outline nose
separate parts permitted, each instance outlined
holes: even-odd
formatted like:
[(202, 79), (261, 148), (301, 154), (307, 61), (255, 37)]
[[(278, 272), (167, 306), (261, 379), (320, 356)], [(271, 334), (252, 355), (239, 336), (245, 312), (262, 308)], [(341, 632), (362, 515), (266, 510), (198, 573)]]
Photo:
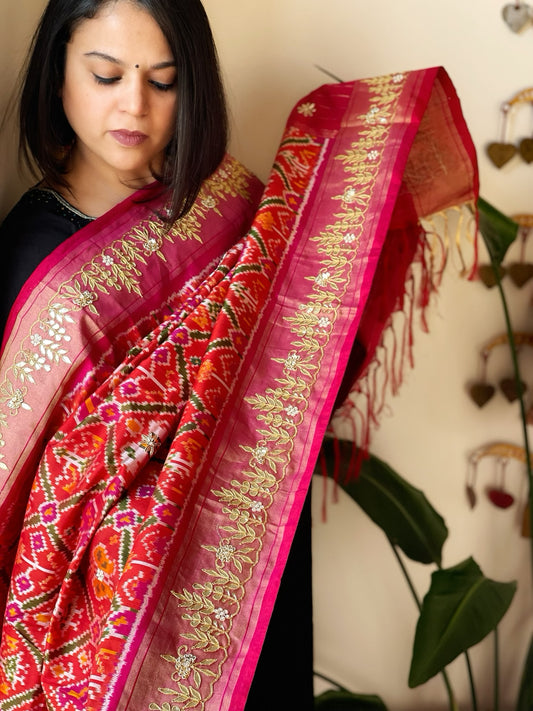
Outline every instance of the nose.
[(121, 106), (122, 110), (134, 116), (142, 116), (146, 114), (148, 109), (148, 87), (139, 74), (130, 77), (127, 81), (123, 82), (123, 90), (121, 100)]

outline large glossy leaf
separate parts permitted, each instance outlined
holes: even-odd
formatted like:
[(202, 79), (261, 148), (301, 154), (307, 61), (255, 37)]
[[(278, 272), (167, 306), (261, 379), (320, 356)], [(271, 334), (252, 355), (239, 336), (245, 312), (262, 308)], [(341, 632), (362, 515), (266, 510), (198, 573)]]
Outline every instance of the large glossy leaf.
[(338, 691), (330, 690), (316, 697), (314, 701), (314, 707), (315, 711), (387, 711), (387, 708), (379, 697), (374, 695), (368, 695), (354, 694), (346, 690)]
[(479, 230), (482, 236), (490, 256), (491, 260), (494, 264), (501, 265), (508, 249), (516, 238), (519, 228), (518, 224), (495, 208), (495, 207), (480, 197), (477, 202), (479, 217)]
[(488, 634), (495, 629), (511, 603), (516, 590), (516, 582), (502, 583), (485, 578), (474, 559), (470, 558), (451, 568), (433, 573), (430, 589), (424, 599), (416, 630), (409, 680), (409, 687), (415, 687), (424, 683), (442, 670), (460, 654), (479, 642)]
[[(442, 554), (442, 547), (449, 533), (443, 519), (430, 504), (423, 492), (411, 485), (387, 464), (373, 455), (363, 461), (359, 476), (344, 481), (343, 475), (346, 467), (346, 461), (352, 456), (353, 443), (342, 439), (336, 446), (343, 460), (340, 469), (340, 485), (348, 494), (384, 532), (393, 544), (398, 546), (409, 558), (422, 563), (435, 563), (440, 565)], [(333, 464), (335, 446), (331, 440), (324, 440), (323, 449), (329, 462), (328, 472), (331, 476), (335, 468)]]
[(529, 650), (524, 669), (521, 684), (518, 703), (516, 711), (533, 711), (533, 639), (532, 639)]

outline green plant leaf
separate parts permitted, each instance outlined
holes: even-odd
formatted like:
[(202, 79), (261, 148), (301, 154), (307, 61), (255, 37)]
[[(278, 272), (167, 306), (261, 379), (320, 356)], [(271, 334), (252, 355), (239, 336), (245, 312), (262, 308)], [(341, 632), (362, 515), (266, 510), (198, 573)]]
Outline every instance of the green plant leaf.
[(387, 708), (379, 697), (374, 695), (366, 695), (356, 694), (343, 690), (338, 691), (334, 690), (329, 690), (316, 697), (314, 701), (314, 707), (315, 711), (387, 711)]
[(518, 703), (516, 711), (533, 711), (533, 639), (532, 639), (526, 660), (521, 683)]
[(495, 208), (495, 207), (479, 196), (477, 203), (479, 218), (479, 229), (490, 256), (492, 263), (500, 266), (510, 245), (513, 243), (517, 236), (519, 228), (518, 224)]
[(485, 577), (477, 564), (471, 557), (452, 568), (433, 572), (430, 589), (424, 599), (420, 616), (417, 625), (409, 678), (409, 687), (415, 687), (424, 683), (442, 670), (460, 654), (479, 642), (488, 634), (496, 628), (511, 603), (516, 590), (516, 582), (502, 583), (493, 581)]
[[(383, 531), (393, 544), (398, 546), (411, 559), (424, 564), (433, 563), (440, 565), (442, 554), (442, 548), (448, 534), (444, 520), (431, 505), (421, 490), (412, 486), (387, 464), (373, 455), (363, 461), (358, 477), (345, 480), (344, 474), (353, 452), (353, 443), (346, 440), (340, 440), (337, 444), (341, 455), (342, 463), (339, 480), (339, 484), (346, 492)], [(332, 477), (335, 467), (331, 463), (334, 457), (334, 443), (330, 440), (324, 440), (322, 447), (328, 461), (328, 472)]]

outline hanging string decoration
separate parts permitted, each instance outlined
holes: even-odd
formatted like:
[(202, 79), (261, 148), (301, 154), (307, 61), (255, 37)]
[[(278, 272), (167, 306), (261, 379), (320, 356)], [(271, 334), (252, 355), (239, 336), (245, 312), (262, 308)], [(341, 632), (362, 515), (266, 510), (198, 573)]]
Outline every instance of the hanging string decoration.
[[(492, 338), (482, 349), (480, 353), (480, 374), (478, 379), (470, 384), (468, 388), (469, 395), (479, 408), (485, 406), (492, 398), (496, 391), (496, 387), (487, 380), (487, 369), (489, 357), (495, 348), (501, 345), (505, 345), (509, 348), (509, 339), (507, 333), (503, 333)], [(500, 379), (499, 384), (500, 390), (508, 401), (512, 403), (527, 391), (527, 385), (522, 381), (518, 384), (514, 375)], [(521, 332), (513, 332), (514, 345), (519, 349), (524, 346), (533, 347), (533, 333)]]
[(533, 88), (527, 88), (520, 91), (507, 101), (502, 104), (500, 108), (500, 117), (499, 136), (498, 140), (488, 144), (487, 149), (487, 154), (492, 163), (499, 169), (511, 161), (515, 155), (519, 155), (524, 162), (528, 164), (533, 163), (533, 137), (527, 137), (523, 138), (516, 144), (508, 141), (507, 134), (509, 114), (514, 107), (533, 103)]
[[(525, 466), (521, 469), (514, 468), (508, 470), (509, 463), (513, 460), (526, 465), (526, 453), (523, 447), (508, 442), (496, 442), (481, 446), (469, 455), (465, 489), (467, 500), (472, 510), (477, 504), (476, 483), (480, 462), (485, 459), (493, 460), (493, 481), (486, 486), (485, 491), (487, 498), (496, 508), (505, 509), (512, 507), (516, 500), (516, 487), (512, 490), (507, 488), (506, 479), (508, 471), (519, 472), (526, 474)], [(523, 505), (522, 522), (522, 536), (530, 536), (530, 520), (529, 507), (527, 502)], [(525, 493), (527, 489), (527, 476), (523, 476), (519, 484), (518, 498), (526, 499)]]

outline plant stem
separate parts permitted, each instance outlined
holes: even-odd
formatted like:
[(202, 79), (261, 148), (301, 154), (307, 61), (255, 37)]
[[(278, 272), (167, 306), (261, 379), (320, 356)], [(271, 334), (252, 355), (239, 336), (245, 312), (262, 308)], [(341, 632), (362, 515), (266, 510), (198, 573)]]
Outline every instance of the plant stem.
[(499, 711), (499, 643), (498, 626), (494, 630), (494, 705), (494, 711)]
[[(513, 329), (507, 302), (501, 280), (499, 266), (495, 260), (491, 257), (491, 263), (495, 276), (497, 285), (501, 299), (503, 309), (512, 361), (517, 392), (519, 395), (519, 403), (525, 454), (525, 460), (528, 483), (528, 500), (530, 529), (529, 533), (530, 539), (530, 572), (533, 580), (533, 476), (530, 453), (529, 440), (527, 426), (527, 419), (522, 388), (522, 384)], [(526, 687), (529, 682), (527, 676), (528, 661), (526, 661), (526, 665), (519, 693), (520, 697), (518, 703), (521, 704), (523, 694), (527, 693)], [(495, 646), (495, 665), (496, 663), (497, 648)], [(495, 676), (495, 683), (497, 683), (497, 676)]]
[(469, 656), (468, 651), (464, 651), (468, 672), (472, 701), (472, 707), (473, 711), (477, 711), (477, 700), (474, 683), (472, 669)]
[[(533, 520), (533, 475), (531, 463), (529, 441), (527, 427), (527, 420), (520, 371), (518, 361), (516, 345), (507, 302), (501, 280), (499, 266), (491, 257), (491, 263), (495, 276), (498, 289), (500, 294), (504, 315), (515, 379), (516, 387), (519, 398), (520, 411), (523, 435), (525, 455), (525, 460), (528, 482), (528, 501), (529, 505), (530, 521)], [(531, 563), (531, 574), (533, 578), (533, 537), (530, 532), (531, 543), (530, 547)]]
[(325, 675), (319, 672), (315, 671), (313, 671), (314, 676), (316, 676), (329, 683), (336, 687), (339, 691), (348, 691), (348, 690), (337, 682), (333, 680)]
[[(420, 613), (422, 609), (422, 604), (419, 598), (408, 571), (396, 547), (390, 539), (388, 538), (390, 544), (411, 592)], [(447, 690), (449, 701), (450, 711), (458, 711), (458, 707), (454, 697), (453, 691), (446, 671), (444, 668), (441, 672)]]

